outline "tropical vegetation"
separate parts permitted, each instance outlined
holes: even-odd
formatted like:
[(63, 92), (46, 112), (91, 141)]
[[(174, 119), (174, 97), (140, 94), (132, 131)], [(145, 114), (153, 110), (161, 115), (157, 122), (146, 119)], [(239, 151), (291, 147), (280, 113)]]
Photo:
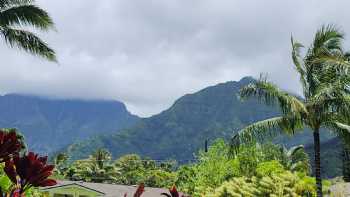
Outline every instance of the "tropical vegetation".
[[(218, 140), (210, 147), (208, 152), (200, 152), (198, 155), (198, 162), (194, 164), (180, 167), (177, 171), (177, 179), (176, 184), (180, 190), (193, 196), (226, 196), (218, 191), (225, 190), (227, 184), (230, 185), (237, 181), (247, 183), (245, 187), (238, 187), (235, 191), (239, 194), (244, 196), (244, 188), (248, 187), (251, 190), (258, 190), (252, 193), (252, 196), (259, 196), (259, 191), (268, 190), (275, 191), (272, 186), (278, 184), (277, 180), (279, 180), (278, 176), (287, 176), (297, 183), (298, 187), (303, 187), (308, 188), (308, 194), (316, 195), (316, 191), (314, 186), (315, 180), (310, 176), (310, 169), (309, 160), (307, 155), (302, 148), (292, 148), (288, 153), (283, 146), (270, 144), (253, 144), (241, 146), (234, 154), (230, 153), (230, 146), (226, 144), (223, 140)], [(263, 180), (270, 181), (270, 185), (253, 185), (253, 180), (260, 183)], [(306, 155), (297, 161), (292, 159), (298, 155)], [(295, 190), (294, 185), (288, 185), (286, 190)], [(308, 196), (302, 192), (298, 190), (299, 196)], [(268, 196), (274, 194), (265, 192), (263, 196)], [(327, 194), (327, 188), (323, 191)], [(300, 166), (295, 168), (290, 166)], [(309, 189), (310, 186), (315, 190)], [(303, 191), (307, 189), (299, 189)], [(326, 182), (327, 186), (330, 183)], [(252, 184), (250, 188), (249, 184)], [(236, 195), (231, 196), (240, 196)]]
[[(67, 158), (64, 162), (58, 163), (56, 168), (61, 170), (55, 170), (55, 177), (61, 179), (66, 179), (74, 181), (83, 181), (101, 183), (110, 183), (126, 185), (133, 185), (144, 184), (151, 187), (157, 187), (161, 188), (166, 187), (170, 187), (175, 181), (176, 175), (173, 161), (167, 161), (157, 162), (153, 160), (141, 157), (135, 154), (125, 155), (113, 161), (110, 152), (104, 149), (99, 149), (92, 155), (88, 157), (90, 158), (75, 161), (71, 164)], [(54, 160), (56, 161), (63, 157), (62, 154), (58, 154)]]
[[(55, 172), (60, 174), (60, 179), (92, 181), (96, 177), (100, 177), (96, 182), (132, 185), (142, 184), (149, 187), (172, 188), (175, 184), (178, 189), (188, 195), (195, 197), (217, 195), (221, 189), (232, 182), (246, 180), (246, 183), (253, 183), (252, 180), (256, 180), (255, 188), (267, 195), (267, 190), (275, 191), (274, 184), (281, 184), (290, 181), (290, 184), (285, 185), (285, 190), (295, 190), (296, 194), (301, 196), (316, 195), (315, 183), (315, 179), (310, 176), (310, 165), (308, 156), (305, 152), (303, 146), (297, 146), (288, 149), (281, 145), (276, 145), (271, 143), (263, 144), (255, 143), (241, 146), (234, 152), (231, 151), (231, 147), (222, 139), (217, 139), (209, 148), (207, 152), (203, 150), (196, 154), (196, 161), (192, 163), (180, 165), (173, 161), (157, 161), (146, 158), (142, 158), (135, 154), (125, 155), (113, 161), (109, 159), (102, 161), (109, 161), (102, 165), (110, 165), (115, 173), (113, 179), (110, 174), (106, 173), (96, 176), (101, 169), (97, 168), (86, 169), (85, 165), (91, 164), (92, 155), (87, 159), (80, 160), (70, 163), (68, 158), (65, 165), (61, 163), (56, 167), (64, 170)], [(327, 186), (323, 192), (327, 194), (328, 190), (329, 182), (324, 182)], [(266, 185), (258, 185), (262, 180), (266, 181)], [(281, 177), (286, 178), (285, 182), (279, 183)], [(57, 157), (65, 158), (60, 153)], [(81, 171), (88, 171), (90, 173), (80, 173)], [(239, 190), (236, 192), (245, 192)], [(60, 160), (57, 158), (54, 161)], [(104, 155), (111, 155), (107, 153)]]
[[(258, 122), (242, 129), (233, 137), (230, 145), (221, 139), (216, 140), (210, 148), (197, 153), (194, 161), (187, 160), (180, 165), (174, 160), (154, 160), (134, 154), (120, 156), (121, 150), (134, 150), (139, 153), (144, 148), (136, 143), (140, 136), (145, 137), (143, 132), (131, 132), (127, 129), (112, 137), (119, 140), (118, 159), (114, 160), (108, 149), (87, 146), (94, 152), (85, 159), (71, 160), (67, 153), (59, 153), (53, 160), (53, 164), (48, 163), (48, 158), (27, 150), (23, 136), (16, 129), (0, 129), (0, 197), (5, 196), (17, 197), (42, 195), (37, 188), (57, 185), (56, 178), (77, 181), (131, 185), (140, 184), (133, 196), (140, 197), (145, 190), (145, 186), (169, 188), (169, 193), (159, 194), (168, 197), (184, 197), (188, 195), (195, 197), (266, 196), (280, 197), (285, 196), (322, 196), (329, 193), (330, 182), (321, 178), (321, 150), (320, 134), (325, 128), (336, 134), (344, 143), (343, 158), (344, 166), (343, 171), (345, 180), (350, 180), (350, 171), (347, 167), (350, 160), (350, 96), (349, 91), (350, 79), (349, 75), (350, 53), (345, 52), (342, 45), (344, 36), (335, 26), (327, 25), (318, 30), (310, 47), (303, 51), (303, 45), (292, 38), (292, 58), (303, 92), (302, 96), (296, 96), (280, 89), (263, 77), (242, 88), (239, 95), (243, 99), (257, 97), (269, 105), (280, 107), (280, 116)], [(192, 142), (198, 144), (204, 142), (207, 146), (208, 140), (200, 134), (189, 136), (192, 132), (188, 132), (182, 124), (192, 122), (192, 131), (203, 130), (210, 138), (225, 137), (226, 128), (235, 129), (248, 123), (237, 119), (232, 120), (232, 111), (225, 113), (214, 113), (218, 107), (223, 111), (228, 108), (224, 101), (212, 108), (206, 108), (205, 118), (207, 125), (202, 125), (197, 116), (189, 116), (186, 120), (175, 115), (180, 103), (175, 103), (174, 108), (149, 121), (142, 122), (134, 128), (141, 129), (140, 131), (152, 129), (152, 135), (158, 134), (168, 127), (173, 130), (171, 138), (164, 138), (146, 147), (155, 154), (171, 143), (175, 151), (167, 150), (170, 154), (187, 158), (188, 154), (187, 150), (193, 150)], [(54, 29), (54, 23), (47, 12), (36, 5), (34, 0), (0, 0), (0, 33), (7, 44), (11, 47), (16, 47), (51, 61), (57, 61), (55, 53), (48, 45), (35, 34), (27, 30), (28, 26), (38, 30), (46, 31)], [(312, 130), (314, 145), (314, 172), (315, 178), (311, 176), (311, 167), (308, 155), (305, 151), (304, 146), (286, 147), (265, 142), (266, 138), (271, 139), (281, 133), (293, 135), (299, 131), (304, 131), (305, 126)], [(167, 122), (157, 130), (152, 122), (161, 122), (163, 116), (171, 116), (173, 121)], [(203, 91), (217, 100), (219, 94)], [(189, 133), (182, 139), (178, 139), (176, 133)], [(187, 147), (178, 145), (187, 140), (192, 140)], [(105, 138), (98, 138), (97, 143), (102, 142)], [(179, 111), (189, 111), (180, 106)], [(186, 101), (188, 95), (182, 102), (191, 103)], [(252, 116), (252, 114), (245, 114), (242, 116)], [(130, 141), (124, 140), (131, 136)], [(275, 115), (275, 110), (270, 113)], [(223, 87), (220, 91), (226, 91)], [(177, 188), (184, 192), (180, 193)], [(203, 110), (200, 106), (199, 111)]]
[(315, 172), (318, 197), (322, 196), (321, 158), (320, 157), (320, 128), (327, 128), (335, 133), (340, 137), (344, 139), (349, 137), (349, 127), (346, 122), (349, 116), (350, 107), (348, 86), (349, 84), (348, 70), (350, 65), (342, 46), (342, 42), (344, 36), (338, 29), (331, 25), (327, 25), (318, 30), (312, 43), (303, 57), (301, 53), (302, 44), (297, 42), (292, 38), (292, 57), (296, 70), (299, 75), (301, 85), (303, 89), (303, 97), (298, 97), (280, 89), (272, 83), (267, 81), (265, 77), (262, 77), (257, 81), (243, 88), (240, 95), (244, 99), (252, 97), (258, 97), (267, 104), (277, 104), (280, 108), (282, 115), (255, 123), (241, 130), (233, 139), (233, 145), (242, 144), (256, 140), (262, 140), (267, 137), (273, 137), (282, 132), (292, 136), (298, 131), (303, 131), (304, 127), (308, 127), (312, 130), (314, 138), (314, 168)]

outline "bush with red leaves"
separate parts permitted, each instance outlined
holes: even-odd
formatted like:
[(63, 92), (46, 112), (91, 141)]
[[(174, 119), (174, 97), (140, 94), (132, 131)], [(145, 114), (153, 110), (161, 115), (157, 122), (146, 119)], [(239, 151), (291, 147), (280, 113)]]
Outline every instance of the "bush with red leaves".
[(10, 159), (12, 156), (17, 155), (18, 155), (21, 150), (25, 147), (23, 140), (23, 138), (19, 136), (15, 129), (6, 130), (2, 129), (0, 129), (0, 163), (4, 162)]
[[(144, 189), (145, 187), (143, 183), (141, 183), (138, 187), (136, 191), (133, 196), (134, 197), (141, 197), (145, 190)], [(127, 197), (127, 193), (126, 194), (125, 192), (124, 197)]]
[[(170, 190), (169, 188), (169, 192), (170, 194), (164, 193), (160, 194), (167, 197), (180, 197), (180, 193), (177, 191), (176, 186), (173, 186)], [(189, 196), (181, 195), (181, 197), (191, 197)]]
[[(180, 197), (180, 193), (177, 191), (176, 186), (174, 186), (170, 189), (169, 190), (170, 194), (165, 193), (161, 193), (161, 195), (168, 197)], [(145, 190), (144, 188), (145, 188), (144, 184), (143, 183), (139, 185), (136, 191), (133, 196), (134, 197), (141, 197)], [(191, 197), (189, 196), (181, 195), (181, 197)], [(127, 195), (125, 192), (124, 197), (127, 197)]]
[(19, 184), (20, 194), (22, 194), (28, 189), (32, 187), (39, 187), (52, 186), (57, 184), (55, 180), (48, 178), (53, 174), (54, 165), (47, 165), (47, 157), (40, 157), (32, 152), (30, 152), (21, 157), (18, 155), (14, 156), (13, 159), (6, 161), (4, 170), (7, 175), (14, 184)]

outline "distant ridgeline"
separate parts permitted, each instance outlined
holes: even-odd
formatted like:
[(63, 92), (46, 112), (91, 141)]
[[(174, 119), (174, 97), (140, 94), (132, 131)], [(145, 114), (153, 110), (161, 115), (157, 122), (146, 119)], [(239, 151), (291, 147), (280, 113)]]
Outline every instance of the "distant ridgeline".
[[(252, 99), (245, 102), (240, 101), (238, 95), (239, 89), (254, 80), (248, 76), (237, 82), (228, 82), (209, 87), (193, 94), (186, 95), (177, 100), (170, 108), (157, 115), (147, 118), (141, 119), (129, 113), (124, 104), (117, 101), (98, 101), (64, 100), (51, 99), (15, 94), (0, 96), (0, 127), (16, 127), (23, 133), (30, 148), (35, 151), (48, 154), (54, 152), (64, 150), (68, 152), (72, 159), (84, 158), (98, 148), (104, 147), (110, 150), (115, 158), (128, 153), (135, 153), (155, 159), (175, 159), (182, 163), (192, 160), (196, 152), (204, 147), (205, 140), (209, 138), (209, 143), (219, 137), (229, 139), (237, 131), (250, 123), (277, 115), (279, 110)], [(327, 170), (327, 176), (333, 176), (340, 173), (341, 161), (337, 154), (332, 154), (336, 150), (340, 152), (340, 144), (336, 145), (337, 140), (333, 139), (328, 135), (323, 135), (323, 154), (327, 154), (327, 161), (323, 161), (324, 168), (333, 170)], [(310, 132), (304, 132), (291, 139), (287, 137), (280, 137), (275, 141), (289, 146), (302, 144), (309, 145), (307, 151), (312, 153), (312, 146), (307, 144), (312, 143), (312, 136)]]
[(59, 150), (76, 141), (100, 134), (108, 134), (130, 126), (139, 120), (139, 118), (129, 113), (124, 104), (117, 101), (93, 101), (71, 100), (58, 100), (15, 94), (0, 96), (0, 127), (5, 128), (18, 128), (24, 135), (31, 150), (47, 154), (51, 152)]
[[(246, 77), (238, 82), (228, 82), (209, 87), (193, 94), (186, 95), (177, 100), (170, 108), (157, 115), (142, 120), (130, 128), (121, 130), (112, 134), (106, 134), (93, 137), (88, 140), (78, 142), (67, 147), (66, 151), (71, 155), (72, 159), (76, 159), (85, 157), (98, 148), (108, 148), (112, 153), (115, 158), (128, 153), (135, 153), (155, 159), (175, 159), (181, 162), (185, 162), (194, 158), (194, 153), (203, 148), (206, 139), (212, 141), (219, 137), (229, 139), (237, 131), (248, 124), (274, 116), (278, 114), (278, 110), (274, 108), (252, 99), (243, 103), (238, 97), (239, 89), (254, 80), (250, 77)], [(306, 145), (312, 143), (312, 133), (307, 131), (297, 135), (291, 139), (288, 137), (280, 137), (275, 141), (289, 146), (302, 144)], [(322, 140), (325, 141), (332, 139), (327, 132), (323, 132)], [(322, 162), (329, 165), (324, 168), (334, 168), (332, 162)], [(327, 174), (327, 176), (334, 176), (340, 170), (333, 170), (331, 174)], [(342, 164), (338, 162), (334, 164), (338, 168)]]

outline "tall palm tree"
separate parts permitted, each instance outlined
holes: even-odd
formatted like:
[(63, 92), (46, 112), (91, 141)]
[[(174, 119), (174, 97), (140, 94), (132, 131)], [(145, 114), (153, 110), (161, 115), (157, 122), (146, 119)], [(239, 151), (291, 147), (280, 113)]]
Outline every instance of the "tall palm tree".
[(105, 165), (112, 160), (112, 155), (108, 150), (104, 149), (97, 149), (95, 153), (92, 153), (94, 154), (90, 156), (90, 160), (94, 161), (99, 168), (104, 168)]
[(291, 39), (292, 45), (292, 58), (297, 72), (298, 72), (303, 90), (303, 97), (300, 98), (280, 89), (275, 85), (267, 80), (263, 77), (243, 88), (240, 93), (242, 98), (245, 99), (254, 96), (259, 98), (267, 104), (278, 105), (281, 110), (281, 115), (277, 117), (272, 118), (255, 123), (239, 131), (232, 139), (232, 143), (235, 147), (242, 143), (249, 143), (257, 139), (261, 140), (274, 137), (281, 133), (292, 135), (297, 131), (302, 131), (306, 126), (312, 130), (314, 138), (314, 156), (317, 193), (318, 197), (322, 196), (321, 162), (320, 153), (320, 127), (328, 128), (340, 136), (344, 135), (350, 127), (344, 123), (344, 117), (350, 117), (350, 103), (349, 90), (348, 86), (350, 81), (348, 76), (349, 64), (343, 53), (342, 46), (343, 34), (338, 29), (331, 25), (322, 27), (318, 30), (311, 45), (302, 57), (301, 51), (303, 45)]
[(54, 170), (57, 175), (64, 175), (64, 174), (67, 169), (67, 162), (69, 158), (67, 154), (65, 153), (58, 153), (55, 157), (53, 163), (55, 165), (55, 169)]
[(39, 30), (45, 31), (53, 29), (54, 25), (52, 20), (46, 11), (35, 5), (35, 0), (0, 0), (0, 34), (4, 39), (9, 46), (13, 47), (17, 47), (35, 55), (38, 55), (47, 59), (51, 61), (56, 61), (55, 51), (49, 47), (46, 43), (33, 33), (22, 28), (33, 27)]
[(119, 174), (119, 169), (112, 164), (112, 159), (111, 155), (107, 150), (103, 149), (98, 149), (96, 152), (87, 159), (83, 160), (79, 160), (75, 162), (74, 163), (72, 167), (73, 169), (72, 177), (71, 178), (75, 180), (81, 180), (95, 182), (99, 183), (106, 182), (110, 183), (116, 181), (118, 177), (117, 177), (120, 173)]

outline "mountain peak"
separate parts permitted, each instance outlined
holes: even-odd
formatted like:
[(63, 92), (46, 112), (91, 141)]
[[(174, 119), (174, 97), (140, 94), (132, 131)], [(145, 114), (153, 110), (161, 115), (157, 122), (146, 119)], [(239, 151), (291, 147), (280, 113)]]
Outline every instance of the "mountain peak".
[(247, 76), (242, 78), (241, 79), (239, 82), (239, 83), (244, 84), (248, 84), (256, 80), (251, 76)]

